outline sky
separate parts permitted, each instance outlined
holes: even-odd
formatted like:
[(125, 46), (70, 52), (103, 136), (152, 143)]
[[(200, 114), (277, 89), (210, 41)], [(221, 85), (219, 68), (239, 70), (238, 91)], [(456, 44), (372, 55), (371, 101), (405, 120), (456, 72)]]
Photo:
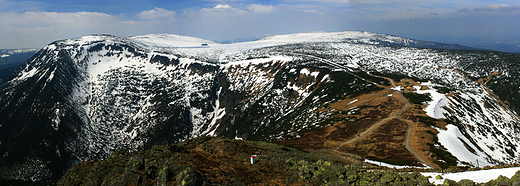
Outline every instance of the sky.
[(447, 43), (456, 43), (471, 46), (520, 48), (520, 1), (516, 0), (367, 0), (191, 0), (151, 0), (147, 1), (137, 0), (86, 0), (80, 1), (58, 0), (25, 1), (15, 0), (0, 0), (0, 49), (29, 48), (40, 48), (54, 41), (94, 34), (107, 34), (125, 37), (155, 33), (163, 33), (192, 36), (219, 42), (234, 42), (252, 40), (271, 35), (310, 32), (334, 32), (352, 30), (389, 34), (408, 38)]

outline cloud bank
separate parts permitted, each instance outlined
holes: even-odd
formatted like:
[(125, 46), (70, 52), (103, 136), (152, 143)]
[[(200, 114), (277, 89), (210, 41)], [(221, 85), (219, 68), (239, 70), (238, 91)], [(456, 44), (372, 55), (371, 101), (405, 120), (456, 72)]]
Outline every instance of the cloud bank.
[(266, 0), (262, 2), (218, 0), (191, 1), (190, 6), (176, 9), (174, 5), (151, 5), (147, 7), (133, 7), (132, 11), (116, 7), (110, 11), (81, 11), (61, 12), (45, 10), (45, 2), (33, 3), (35, 7), (25, 7), (20, 3), (9, 0), (0, 0), (4, 7), (0, 7), (0, 48), (38, 48), (56, 40), (78, 37), (90, 34), (110, 34), (120, 36), (142, 35), (152, 33), (167, 33), (192, 36), (218, 41), (233, 41), (243, 39), (254, 39), (270, 35), (301, 32), (357, 30), (382, 33), (427, 40), (435, 37), (492, 37), (511, 38), (520, 33), (520, 3), (512, 0), (504, 0), (498, 4), (482, 1), (477, 2), (437, 0), (428, 1), (418, 0), (401, 0), (397, 1), (377, 0), (280, 0), (274, 1)]

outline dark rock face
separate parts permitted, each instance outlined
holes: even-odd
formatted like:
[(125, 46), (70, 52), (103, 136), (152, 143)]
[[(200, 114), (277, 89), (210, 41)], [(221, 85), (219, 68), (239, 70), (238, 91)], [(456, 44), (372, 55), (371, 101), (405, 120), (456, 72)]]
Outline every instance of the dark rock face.
[(96, 41), (84, 43), (68, 40), (55, 42), (41, 50), (21, 67), (14, 78), (0, 85), (0, 105), (0, 157), (1, 177), (5, 178), (38, 181), (58, 181), (67, 169), (78, 162), (94, 158), (106, 158), (110, 153), (122, 148), (136, 149), (141, 148), (149, 148), (156, 144), (178, 142), (200, 134), (192, 132), (195, 124), (201, 128), (208, 119), (203, 117), (213, 111), (217, 88), (213, 74), (219, 68), (214, 65), (192, 63), (178, 66), (178, 57), (174, 55), (155, 54), (149, 59), (144, 49), (110, 36), (100, 36)]

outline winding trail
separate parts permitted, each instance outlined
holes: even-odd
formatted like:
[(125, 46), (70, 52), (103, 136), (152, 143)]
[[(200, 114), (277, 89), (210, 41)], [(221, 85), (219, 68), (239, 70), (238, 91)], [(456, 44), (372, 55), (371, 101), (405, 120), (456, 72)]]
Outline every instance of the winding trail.
[[(367, 137), (383, 124), (392, 119), (398, 119), (408, 124), (408, 129), (405, 142), (405, 146), (408, 151), (413, 154), (416, 159), (422, 163), (430, 167), (434, 168), (435, 167), (430, 164), (421, 156), (411, 148), (410, 143), (411, 134), (413, 130), (413, 124), (410, 122), (398, 116), (400, 114), (411, 107), (411, 105), (401, 92), (402, 91), (396, 91), (399, 95), (401, 99), (405, 102), (406, 106), (404, 107), (400, 110), (396, 112), (391, 116), (384, 119), (373, 125), (369, 128), (348, 141), (342, 143), (334, 150), (337, 152), (342, 152), (338, 150), (341, 146), (355, 142), (359, 140), (365, 139)], [(374, 77), (383, 78), (391, 82), (392, 87), (396, 86), (393, 80), (393, 79), (387, 77), (383, 77), (367, 73), (369, 75)]]
[[(413, 154), (415, 158), (425, 165), (426, 165), (432, 168), (436, 168), (433, 166), (421, 156), (411, 148), (410, 143), (411, 134), (413, 130), (413, 124), (410, 122), (398, 116), (400, 114), (406, 110), (411, 107), (411, 105), (406, 98), (402, 95), (401, 91), (396, 91), (399, 95), (401, 99), (405, 102), (406, 106), (400, 110), (396, 112), (390, 117), (383, 119), (369, 128), (348, 141), (342, 143), (333, 150), (337, 153), (345, 153), (338, 150), (343, 145), (352, 143), (361, 139), (365, 138), (371, 134), (378, 128), (383, 124), (392, 119), (398, 119), (408, 124), (408, 129), (405, 142), (405, 146), (408, 151)], [(289, 52), (294, 55), (299, 55), (308, 57), (322, 61), (333, 67), (343, 69), (348, 73), (367, 82), (377, 84), (373, 82), (357, 75), (353, 73), (351, 68), (344, 66), (323, 58), (316, 56), (305, 54)], [(396, 87), (395, 82), (391, 78), (374, 75), (365, 70), (369, 76), (381, 78), (388, 80), (391, 83), (392, 87)]]
[(407, 109), (411, 106), (407, 99), (406, 100), (400, 91), (398, 91), (399, 94), (402, 100), (406, 103), (406, 107), (395, 114), (393, 116), (398, 119), (408, 124), (409, 127), (407, 133), (405, 142), (405, 146), (408, 151), (414, 155), (414, 157), (422, 163), (430, 167), (434, 168), (435, 167), (430, 164), (421, 156), (411, 148), (410, 144), (410, 140), (411, 134), (413, 130), (413, 124), (410, 122), (398, 116), (398, 114)]

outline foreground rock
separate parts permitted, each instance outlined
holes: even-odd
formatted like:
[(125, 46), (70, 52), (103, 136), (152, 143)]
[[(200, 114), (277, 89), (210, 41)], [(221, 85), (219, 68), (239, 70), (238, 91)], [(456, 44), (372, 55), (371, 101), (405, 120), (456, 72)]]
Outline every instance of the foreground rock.
[[(347, 165), (345, 161), (327, 153), (301, 151), (293, 148), (262, 142), (239, 141), (222, 138), (200, 137), (178, 144), (162, 146), (156, 146), (150, 150), (142, 152), (129, 152), (121, 150), (113, 154), (105, 160), (92, 160), (78, 164), (67, 172), (58, 185), (256, 185), (300, 185), (305, 184), (322, 185), (429, 185), (427, 178), (416, 172), (403, 174), (392, 171), (384, 172), (369, 172), (352, 165)], [(257, 154), (257, 161), (254, 165), (250, 163), (250, 154)]]

